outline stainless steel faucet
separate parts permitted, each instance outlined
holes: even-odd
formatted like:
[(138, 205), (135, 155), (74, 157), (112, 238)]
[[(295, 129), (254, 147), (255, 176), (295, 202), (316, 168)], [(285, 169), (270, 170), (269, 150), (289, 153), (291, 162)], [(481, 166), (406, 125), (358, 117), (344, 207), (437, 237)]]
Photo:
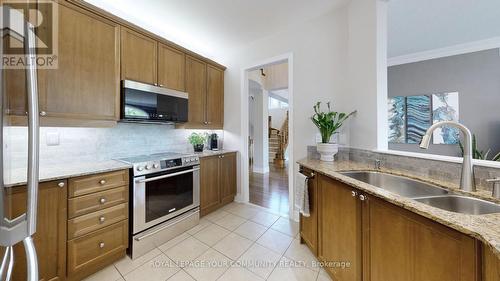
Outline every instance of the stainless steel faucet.
[(432, 125), (425, 134), (422, 138), (420, 145), (421, 149), (428, 149), (433, 131), (436, 129), (443, 126), (448, 126), (455, 127), (461, 130), (464, 135), (464, 151), (462, 169), (460, 189), (465, 191), (474, 192), (476, 191), (475, 182), (473, 163), (472, 148), (472, 135), (469, 129), (463, 125), (457, 122), (451, 121), (442, 121)]
[(497, 178), (493, 179), (487, 179), (486, 181), (489, 183), (493, 183), (492, 197), (497, 198), (495, 199), (500, 199), (500, 178)]

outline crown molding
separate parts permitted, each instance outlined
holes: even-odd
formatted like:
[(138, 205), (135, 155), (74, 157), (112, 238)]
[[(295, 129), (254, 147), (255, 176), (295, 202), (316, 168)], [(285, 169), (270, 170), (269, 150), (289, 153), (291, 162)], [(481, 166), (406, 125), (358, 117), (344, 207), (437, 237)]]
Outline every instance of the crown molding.
[(493, 38), (471, 42), (427, 51), (419, 52), (411, 54), (399, 56), (388, 58), (388, 67), (393, 66), (417, 62), (440, 58), (464, 54), (486, 50), (500, 48), (500, 37), (493, 37)]

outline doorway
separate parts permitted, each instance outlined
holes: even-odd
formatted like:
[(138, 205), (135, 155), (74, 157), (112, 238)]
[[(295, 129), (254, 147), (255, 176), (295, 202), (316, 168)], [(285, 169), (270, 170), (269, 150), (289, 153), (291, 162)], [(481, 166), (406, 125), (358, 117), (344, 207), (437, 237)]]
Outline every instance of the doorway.
[(291, 56), (271, 61), (244, 70), (245, 88), (243, 92), (247, 95), (243, 109), (245, 127), (245, 137), (246, 143), (242, 159), (243, 163), (243, 196), (251, 203), (266, 208), (281, 215), (289, 216), (293, 203), (293, 184), (291, 175), (292, 163), (291, 123), (292, 109), (290, 79), (291, 69), (290, 65)]

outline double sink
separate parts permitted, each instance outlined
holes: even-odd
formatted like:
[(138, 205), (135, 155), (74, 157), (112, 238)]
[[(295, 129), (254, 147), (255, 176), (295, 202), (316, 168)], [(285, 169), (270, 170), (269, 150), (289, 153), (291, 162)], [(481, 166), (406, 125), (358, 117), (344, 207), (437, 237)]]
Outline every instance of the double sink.
[(408, 178), (379, 172), (361, 171), (353, 171), (351, 172), (342, 172), (341, 174), (397, 194), (434, 207), (453, 212), (467, 214), (477, 215), (495, 213), (500, 213), (500, 205), (487, 201), (471, 197), (459, 195), (445, 189), (429, 184)]

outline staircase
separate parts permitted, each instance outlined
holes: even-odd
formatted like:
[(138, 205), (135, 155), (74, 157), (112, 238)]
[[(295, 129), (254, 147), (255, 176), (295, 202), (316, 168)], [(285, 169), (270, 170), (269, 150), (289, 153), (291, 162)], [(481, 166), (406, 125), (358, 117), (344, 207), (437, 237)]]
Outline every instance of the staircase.
[[(281, 168), (285, 167), (285, 152), (287, 148), (288, 144), (289, 134), (288, 128), (289, 116), (288, 110), (286, 113), (286, 117), (280, 129), (280, 130), (273, 128), (269, 127), (269, 161), (274, 163), (274, 165)], [(269, 125), (271, 120), (269, 119)]]

